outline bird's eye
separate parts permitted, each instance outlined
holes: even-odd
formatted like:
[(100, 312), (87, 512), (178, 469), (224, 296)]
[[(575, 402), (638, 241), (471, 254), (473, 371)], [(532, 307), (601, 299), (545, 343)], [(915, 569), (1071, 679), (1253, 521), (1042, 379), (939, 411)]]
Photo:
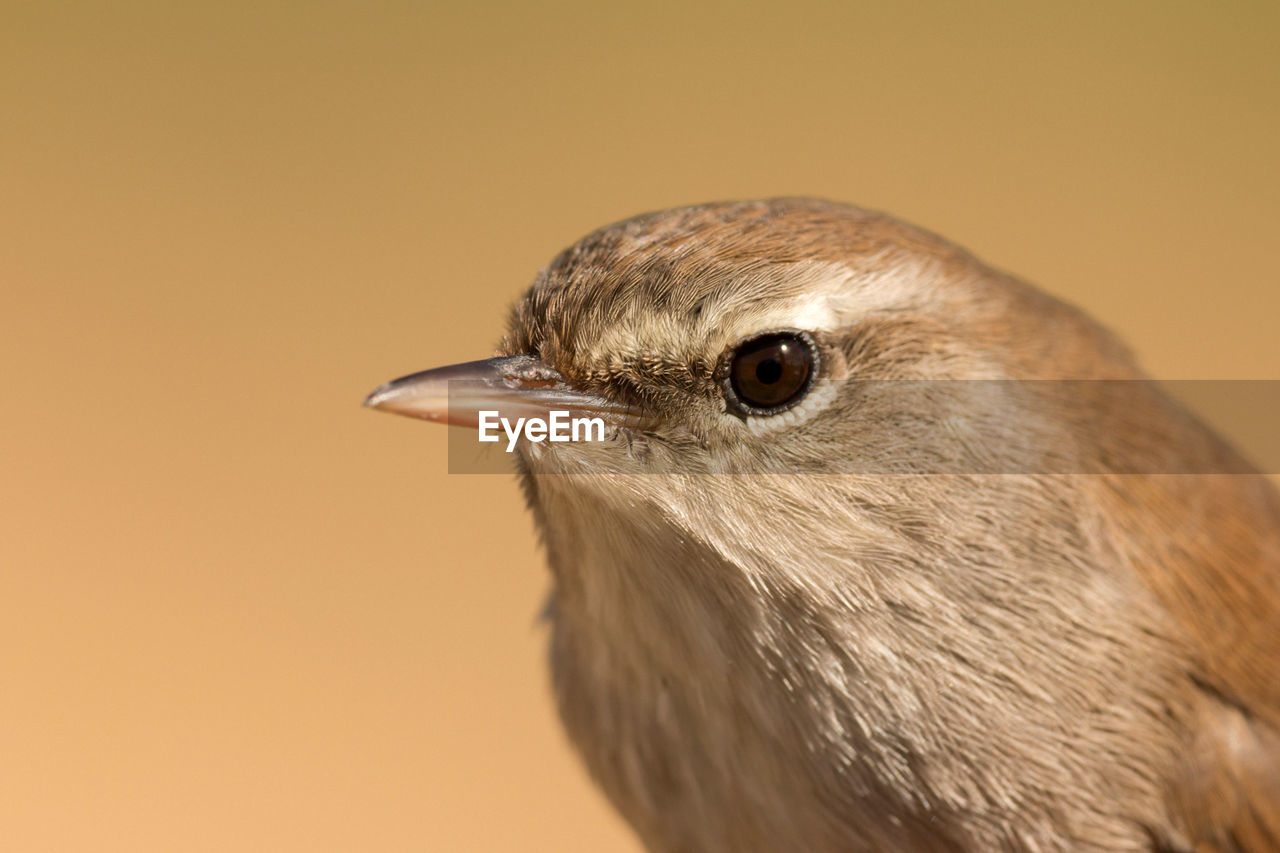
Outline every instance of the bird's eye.
[(746, 414), (761, 415), (774, 414), (790, 407), (799, 401), (809, 389), (815, 372), (816, 350), (811, 338), (803, 332), (782, 331), (765, 334), (740, 342), (730, 355), (725, 384), (729, 400)]

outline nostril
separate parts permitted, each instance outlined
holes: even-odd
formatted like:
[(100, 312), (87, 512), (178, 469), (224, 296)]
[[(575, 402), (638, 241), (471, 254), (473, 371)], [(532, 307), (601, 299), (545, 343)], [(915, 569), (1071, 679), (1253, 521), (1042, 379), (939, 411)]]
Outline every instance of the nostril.
[(526, 387), (550, 387), (564, 382), (564, 377), (535, 355), (529, 354), (508, 357), (502, 377), (505, 384)]

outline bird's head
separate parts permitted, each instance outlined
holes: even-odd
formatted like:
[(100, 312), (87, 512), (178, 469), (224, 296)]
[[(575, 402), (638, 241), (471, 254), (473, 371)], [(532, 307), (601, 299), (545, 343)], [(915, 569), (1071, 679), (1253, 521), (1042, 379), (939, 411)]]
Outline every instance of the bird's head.
[[(497, 358), (418, 373), (387, 384), (370, 397), (369, 406), (451, 424), (476, 425), (483, 410), (543, 419), (554, 409), (604, 421), (607, 441), (521, 441), (519, 448), (525, 468), (534, 474), (743, 473), (829, 473), (851, 469), (905, 474), (957, 454), (988, 452), (991, 445), (939, 427), (940, 381), (1132, 376), (1121, 347), (1081, 314), (985, 266), (942, 239), (885, 216), (842, 205), (802, 198), (696, 206), (641, 216), (598, 230), (555, 257), (516, 305)], [(950, 412), (966, 411), (969, 437), (988, 437), (1011, 413), (970, 386), (957, 387)]]

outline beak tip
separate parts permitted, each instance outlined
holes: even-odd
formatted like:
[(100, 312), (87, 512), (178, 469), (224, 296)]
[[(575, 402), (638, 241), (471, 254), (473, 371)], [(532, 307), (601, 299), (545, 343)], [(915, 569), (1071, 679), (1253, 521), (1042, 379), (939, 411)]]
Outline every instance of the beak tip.
[(384, 383), (366, 396), (362, 405), (367, 408), (379, 409), (389, 396), (390, 387), (390, 383)]

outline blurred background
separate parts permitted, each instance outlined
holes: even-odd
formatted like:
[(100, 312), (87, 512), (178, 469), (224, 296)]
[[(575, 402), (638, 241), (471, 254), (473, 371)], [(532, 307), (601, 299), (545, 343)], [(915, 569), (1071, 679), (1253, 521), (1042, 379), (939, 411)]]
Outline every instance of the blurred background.
[(809, 193), (887, 210), (952, 238), (988, 260), (1081, 305), (1126, 336), (1158, 377), (1279, 379), (1280, 7), (1273, 3), (932, 3), (647, 4), (215, 3), (7, 3), (0, 7), (0, 844), (5, 851), (637, 851), (637, 845), (581, 771), (553, 717), (537, 620), (547, 577), (514, 481), (504, 476), (447, 476), (445, 429), (361, 410), (362, 395), (384, 380), (416, 369), (489, 355), (510, 303), (553, 253), (596, 226), (650, 209), (727, 198)]

